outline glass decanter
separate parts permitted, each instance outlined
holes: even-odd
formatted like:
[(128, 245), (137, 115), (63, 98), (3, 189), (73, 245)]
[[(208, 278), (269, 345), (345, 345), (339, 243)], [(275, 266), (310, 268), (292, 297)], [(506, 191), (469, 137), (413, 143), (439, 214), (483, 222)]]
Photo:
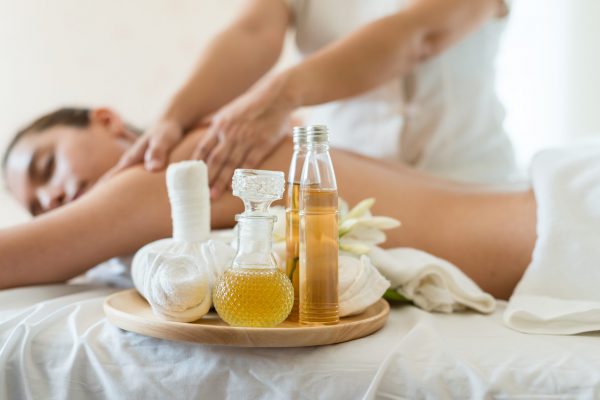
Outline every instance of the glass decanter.
[(268, 327), (278, 325), (286, 319), (292, 308), (294, 300), (294, 291), (290, 280), (278, 267), (272, 253), (272, 237), (273, 227), (276, 217), (269, 214), (269, 207), (272, 202), (282, 198), (284, 187), (284, 176), (282, 172), (237, 169), (233, 178), (233, 194), (241, 198), (245, 205), (244, 213), (237, 215), (238, 230), (237, 253), (230, 268), (222, 275), (213, 291), (213, 301), (215, 308), (221, 319), (233, 326), (260, 327)]

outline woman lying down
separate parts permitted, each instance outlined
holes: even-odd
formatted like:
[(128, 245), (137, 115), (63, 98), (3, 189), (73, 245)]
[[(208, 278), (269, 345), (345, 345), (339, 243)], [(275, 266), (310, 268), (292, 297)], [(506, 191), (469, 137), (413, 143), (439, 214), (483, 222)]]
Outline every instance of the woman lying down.
[[(8, 189), (36, 217), (30, 222), (0, 231), (0, 288), (65, 281), (112, 257), (133, 253), (146, 243), (171, 235), (170, 208), (163, 173), (149, 173), (142, 167), (133, 167), (109, 179), (101, 179), (117, 162), (124, 151), (134, 142), (136, 135), (118, 114), (108, 109), (61, 109), (40, 118), (18, 133), (4, 157), (3, 168)], [(376, 160), (333, 149), (331, 153), (341, 196), (352, 205), (367, 197), (377, 198), (373, 213), (394, 217), (402, 222), (402, 227), (389, 232), (386, 246), (418, 248), (454, 263), (484, 290), (498, 298), (509, 298), (530, 260), (535, 240), (536, 202), (531, 190), (504, 192), (480, 186), (470, 186), (438, 179), (410, 169), (400, 164)], [(229, 192), (211, 205), (212, 229), (228, 228), (234, 225), (234, 215), (242, 211), (242, 203)], [(287, 171), (292, 153), (291, 139), (285, 139), (273, 153), (262, 162), (261, 169)], [(196, 129), (171, 155), (171, 164), (189, 157), (204, 129)]]

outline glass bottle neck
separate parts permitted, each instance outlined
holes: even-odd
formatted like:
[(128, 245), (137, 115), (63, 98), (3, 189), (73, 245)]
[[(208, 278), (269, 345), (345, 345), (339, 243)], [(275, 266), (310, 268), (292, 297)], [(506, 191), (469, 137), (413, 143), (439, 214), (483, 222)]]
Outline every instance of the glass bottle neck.
[(309, 143), (306, 146), (306, 151), (309, 152), (314, 152), (318, 153), (325, 152), (329, 151), (329, 143), (327, 141), (323, 142)]
[(300, 143), (294, 143), (293, 149), (294, 153), (299, 153), (306, 152), (308, 147), (308, 143), (304, 142)]
[(271, 216), (246, 216), (240, 215), (238, 218), (238, 245), (236, 257), (234, 259), (233, 266), (240, 268), (275, 268), (276, 266), (272, 254), (272, 234), (275, 217)]
[(322, 143), (315, 143), (310, 146), (303, 165), (300, 183), (301, 190), (308, 188), (324, 190), (336, 190), (337, 186), (331, 158), (328, 150), (329, 146), (326, 141)]
[(300, 145), (296, 144), (294, 145), (294, 149), (291, 161), (287, 179), (288, 185), (300, 182), (303, 164), (305, 159), (308, 152), (307, 146), (305, 143)]

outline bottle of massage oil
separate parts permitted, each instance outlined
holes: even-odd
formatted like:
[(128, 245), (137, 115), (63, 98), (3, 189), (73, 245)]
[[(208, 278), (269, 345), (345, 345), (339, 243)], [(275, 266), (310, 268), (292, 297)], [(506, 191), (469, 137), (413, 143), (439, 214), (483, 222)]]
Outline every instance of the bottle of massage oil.
[(284, 272), (280, 270), (272, 254), (272, 239), (273, 227), (276, 217), (269, 214), (268, 209), (271, 202), (282, 198), (284, 187), (284, 174), (280, 172), (237, 169), (233, 178), (233, 194), (241, 198), (246, 206), (245, 212), (236, 216), (238, 223), (238, 232), (237, 251), (232, 267), (222, 275), (213, 292), (213, 302), (218, 315), (227, 323), (234, 326), (259, 327), (268, 327), (278, 325), (288, 317), (293, 305), (294, 296), (292, 284)]
[(300, 180), (299, 210), (300, 222), (300, 253), (299, 258), (300, 262), (299, 321), (303, 324), (335, 324), (339, 322), (338, 274), (338, 196), (336, 180), (329, 152), (328, 131), (326, 126), (317, 125), (306, 127), (307, 150)]
[(301, 174), (307, 151), (306, 127), (293, 127), (293, 136), (294, 150), (288, 174), (288, 184), (286, 198), (286, 273), (291, 281), (294, 289), (294, 305), (288, 319), (291, 321), (298, 321), (299, 293), (299, 202)]

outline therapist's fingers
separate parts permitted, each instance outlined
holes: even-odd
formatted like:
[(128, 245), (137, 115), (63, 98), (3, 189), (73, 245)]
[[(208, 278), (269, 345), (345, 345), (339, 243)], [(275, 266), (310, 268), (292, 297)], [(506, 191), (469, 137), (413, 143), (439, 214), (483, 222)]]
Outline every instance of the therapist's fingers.
[(237, 145), (233, 147), (227, 159), (223, 164), (223, 168), (219, 171), (211, 188), (211, 199), (218, 199), (230, 186), (235, 169), (239, 168), (247, 151), (246, 147), (241, 145), (239, 142)]
[(114, 169), (118, 172), (126, 168), (143, 162), (145, 153), (148, 146), (149, 140), (149, 135), (144, 135), (139, 138), (136, 141), (122, 156)]
[(208, 157), (206, 162), (208, 171), (208, 175), (209, 183), (212, 188), (219, 174), (228, 160), (230, 154), (236, 144), (233, 140), (221, 140), (213, 149)]
[(159, 171), (165, 168), (168, 163), (169, 154), (176, 145), (180, 142), (183, 137), (183, 131), (181, 127), (178, 123), (171, 121), (161, 121), (148, 131), (149, 141), (144, 157), (146, 169), (150, 171)]
[(198, 142), (192, 154), (191, 159), (198, 160), (206, 161), (207, 157), (218, 143), (218, 138), (217, 133), (213, 130), (209, 130)]

